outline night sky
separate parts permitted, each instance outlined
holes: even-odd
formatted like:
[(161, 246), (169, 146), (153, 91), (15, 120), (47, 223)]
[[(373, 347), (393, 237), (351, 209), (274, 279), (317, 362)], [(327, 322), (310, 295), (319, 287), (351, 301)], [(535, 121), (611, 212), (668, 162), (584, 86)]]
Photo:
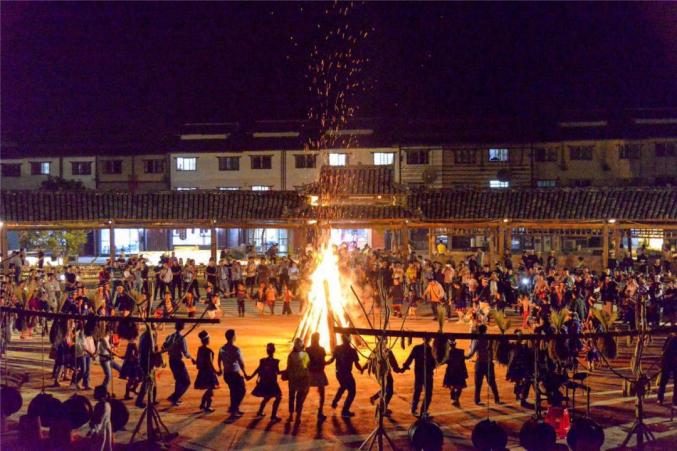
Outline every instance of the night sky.
[[(1, 44), (2, 134), (19, 140), (92, 139), (103, 142), (116, 139), (148, 139), (175, 130), (183, 122), (305, 118), (315, 99), (308, 93), (308, 64), (311, 49), (322, 37), (317, 24), (327, 27), (326, 4), (274, 3), (1, 3)], [(355, 52), (365, 58), (362, 75), (364, 89), (350, 100), (359, 106), (358, 116), (429, 118), (520, 114), (567, 109), (650, 107), (675, 107), (677, 96), (677, 4), (666, 3), (560, 4), (358, 3), (351, 12), (351, 28), (369, 30), (368, 36), (356, 45)]]

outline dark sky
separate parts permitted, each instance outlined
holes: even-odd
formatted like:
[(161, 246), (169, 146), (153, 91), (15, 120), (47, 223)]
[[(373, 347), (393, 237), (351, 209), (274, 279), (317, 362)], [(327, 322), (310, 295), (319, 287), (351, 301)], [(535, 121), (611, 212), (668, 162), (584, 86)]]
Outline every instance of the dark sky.
[[(92, 136), (104, 141), (118, 135), (140, 139), (173, 130), (182, 122), (304, 118), (312, 100), (307, 93), (308, 52), (318, 38), (317, 23), (322, 22), (325, 5), (289, 3), (1, 3), (1, 117), (3, 134), (23, 140)], [(677, 4), (666, 3), (474, 4), (452, 3), (369, 3), (357, 6), (353, 12), (355, 26), (374, 28), (358, 50), (371, 60), (364, 64), (364, 74), (374, 85), (354, 100), (360, 104), (360, 115), (439, 118), (477, 114), (502, 115), (573, 108), (675, 107), (677, 95)]]

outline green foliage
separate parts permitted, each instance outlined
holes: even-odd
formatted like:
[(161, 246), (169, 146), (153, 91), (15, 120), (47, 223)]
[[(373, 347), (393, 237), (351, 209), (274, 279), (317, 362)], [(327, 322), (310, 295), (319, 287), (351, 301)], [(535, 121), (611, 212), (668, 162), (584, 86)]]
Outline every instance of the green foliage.
[(511, 326), (511, 321), (505, 318), (505, 314), (500, 311), (494, 310), (490, 312), (491, 318), (499, 329), (501, 333), (505, 333)]
[(591, 311), (592, 314), (599, 322), (603, 331), (606, 332), (610, 331), (617, 318), (617, 312), (609, 313), (605, 311), (600, 309), (592, 308)]
[(81, 230), (74, 230), (70, 231), (24, 231), (19, 234), (19, 238), (21, 246), (29, 250), (40, 249), (46, 251), (54, 256), (67, 256), (79, 253), (81, 246), (85, 244), (87, 240), (86, 232)]
[(78, 191), (86, 189), (82, 182), (77, 180), (68, 180), (61, 177), (56, 177), (50, 176), (41, 183), (40, 189), (44, 191)]
[(550, 321), (552, 326), (556, 333), (560, 333), (565, 322), (569, 316), (569, 309), (564, 308), (559, 311), (552, 311), (550, 315)]

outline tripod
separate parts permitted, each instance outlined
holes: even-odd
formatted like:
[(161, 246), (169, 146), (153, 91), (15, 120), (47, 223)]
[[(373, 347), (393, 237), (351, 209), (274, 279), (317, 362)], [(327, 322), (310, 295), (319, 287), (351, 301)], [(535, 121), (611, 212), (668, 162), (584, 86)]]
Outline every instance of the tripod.
[(643, 450), (644, 448), (644, 441), (654, 441), (655, 437), (644, 421), (643, 402), (644, 396), (649, 385), (649, 378), (645, 375), (641, 375), (638, 379), (632, 382), (636, 393), (636, 419), (621, 446), (626, 447), (633, 435), (636, 435), (638, 449)]

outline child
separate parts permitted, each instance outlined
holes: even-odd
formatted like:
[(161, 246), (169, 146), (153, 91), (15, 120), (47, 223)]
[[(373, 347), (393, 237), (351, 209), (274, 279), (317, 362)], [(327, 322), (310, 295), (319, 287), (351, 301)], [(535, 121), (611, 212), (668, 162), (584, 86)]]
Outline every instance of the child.
[(408, 316), (410, 319), (414, 319), (416, 317), (416, 313), (417, 307), (419, 300), (416, 295), (415, 290), (410, 290), (408, 294), (407, 303), (408, 301)]
[(293, 298), (293, 294), (286, 284), (283, 284), (282, 289), (283, 308), (282, 313), (283, 314), (291, 315), (292, 313), (291, 306), (291, 302)]
[(245, 300), (250, 299), (249, 293), (247, 291), (244, 285), (241, 282), (237, 284), (236, 297), (238, 309), (238, 317), (245, 317)]
[(198, 349), (197, 356), (195, 363), (198, 369), (198, 373), (194, 384), (194, 388), (200, 390), (206, 390), (202, 398), (200, 408), (206, 413), (214, 412), (211, 406), (214, 389), (219, 387), (217, 375), (222, 374), (214, 368), (213, 362), (214, 352), (208, 347), (210, 339), (207, 331), (203, 330), (198, 334), (202, 344)]
[(599, 359), (599, 355), (597, 350), (592, 343), (592, 339), (588, 339), (586, 342), (586, 346), (587, 350), (586, 355), (587, 367), (589, 372), (593, 372), (595, 369), (595, 364)]
[(213, 319), (217, 317), (221, 318), (222, 312), (220, 305), (220, 300), (218, 292), (213, 292), (208, 299), (208, 303), (206, 309), (208, 318)]
[(111, 406), (108, 400), (108, 395), (106, 386), (101, 385), (94, 388), (94, 397), (98, 402), (94, 407), (90, 424), (90, 430), (88, 435), (94, 438), (90, 448), (103, 451), (111, 451), (113, 448), (113, 435), (111, 417)]
[(274, 311), (276, 299), (278, 295), (274, 283), (269, 282), (265, 290), (265, 301), (268, 306), (270, 310), (271, 315), (274, 315)]
[(253, 397), (254, 396), (263, 398), (256, 416), (261, 417), (265, 416), (263, 412), (268, 401), (272, 398), (274, 398), (272, 410), (271, 421), (276, 422), (281, 420), (277, 415), (277, 411), (280, 403), (282, 394), (277, 381), (277, 376), (280, 372), (279, 367), (279, 360), (274, 358), (275, 348), (274, 343), (268, 343), (266, 349), (268, 357), (261, 359), (258, 368), (246, 379), (251, 380), (254, 376), (258, 375), (256, 386), (252, 392)]
[(123, 364), (120, 371), (119, 377), (122, 379), (127, 379), (124, 400), (131, 400), (130, 392), (137, 393), (136, 390), (143, 376), (139, 360), (139, 352), (135, 337), (128, 342), (125, 354)]
[(260, 318), (264, 316), (265, 300), (265, 296), (266, 286), (264, 282), (261, 282), (255, 294), (256, 306)]
[(194, 300), (194, 297), (192, 292), (187, 292), (184, 296), (183, 301), (186, 306), (189, 318), (193, 318), (195, 316), (196, 308)]

